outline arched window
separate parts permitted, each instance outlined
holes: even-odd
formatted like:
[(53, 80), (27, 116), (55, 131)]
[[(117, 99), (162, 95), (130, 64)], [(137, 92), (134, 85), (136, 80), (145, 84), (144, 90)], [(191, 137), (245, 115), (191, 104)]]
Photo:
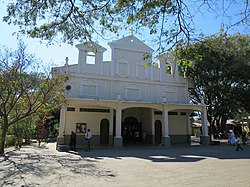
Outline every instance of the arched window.
[(93, 52), (88, 52), (87, 55), (86, 64), (95, 64), (95, 53)]

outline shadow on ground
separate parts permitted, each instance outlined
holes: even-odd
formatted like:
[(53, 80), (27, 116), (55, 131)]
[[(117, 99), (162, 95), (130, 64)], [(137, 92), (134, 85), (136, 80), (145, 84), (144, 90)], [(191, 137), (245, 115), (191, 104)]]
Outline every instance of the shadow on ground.
[(97, 165), (98, 161), (88, 158), (84, 158), (67, 153), (58, 153), (54, 150), (52, 151), (47, 148), (40, 148), (32, 146), (26, 146), (18, 150), (12, 151), (0, 157), (0, 186), (36, 186), (40, 185), (45, 186), (51, 186), (64, 183), (64, 181), (69, 181), (76, 177), (81, 176), (87, 176), (99, 178), (103, 177), (106, 178), (115, 177), (115, 174), (108, 170), (101, 168)]
[(245, 151), (236, 151), (236, 146), (222, 145), (211, 145), (209, 146), (179, 146), (167, 148), (165, 147), (151, 147), (153, 146), (145, 147), (128, 147), (117, 149), (113, 149), (103, 150), (95, 149), (91, 152), (84, 152), (84, 150), (79, 150), (79, 152), (72, 152), (72, 154), (79, 154), (82, 158), (89, 157), (97, 160), (99, 159), (108, 158), (121, 159), (127, 157), (132, 157), (149, 160), (153, 162), (196, 162), (207, 158), (226, 159), (250, 159), (250, 146), (248, 145), (243, 147)]

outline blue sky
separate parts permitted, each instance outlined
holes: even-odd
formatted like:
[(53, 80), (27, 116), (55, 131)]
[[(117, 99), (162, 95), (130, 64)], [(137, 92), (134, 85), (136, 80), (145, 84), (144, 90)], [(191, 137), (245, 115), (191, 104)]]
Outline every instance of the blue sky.
[[(28, 45), (27, 50), (30, 53), (35, 54), (35, 56), (41, 59), (45, 63), (52, 63), (59, 66), (65, 64), (65, 58), (68, 57), (69, 59), (69, 63), (73, 64), (77, 63), (78, 52), (74, 45), (78, 43), (77, 42), (72, 46), (68, 44), (56, 44), (48, 46), (46, 45), (46, 41), (41, 44), (39, 39), (29, 38), (24, 35), (21, 39)], [(197, 15), (194, 20), (196, 26), (197, 32), (202, 32), (206, 35), (214, 34), (219, 32), (221, 26), (221, 22), (232, 21), (234, 17), (228, 18), (230, 17), (221, 17), (217, 16), (213, 13), (209, 13), (207, 12), (203, 14), (202, 11), (197, 13)], [(2, 22), (2, 17), (4, 16), (6, 9), (6, 1), (1, 0), (0, 3), (0, 45), (5, 46), (9, 48), (16, 49), (17, 45), (17, 40), (15, 35), (11, 35), (17, 30), (18, 27), (12, 26), (6, 23)], [(154, 44), (151, 44), (148, 35), (146, 34), (139, 35), (135, 34), (135, 36), (142, 40), (144, 40), (146, 44), (153, 48)], [(245, 34), (249, 34), (249, 30), (245, 27), (238, 27), (231, 31), (231, 33), (240, 32)], [(232, 6), (230, 11), (233, 15), (238, 13), (238, 8), (241, 6)], [(108, 41), (99, 41), (99, 44), (108, 49)], [(110, 54), (109, 56), (110, 51), (108, 50), (104, 56), (104, 60), (110, 60)], [(129, 31), (124, 33), (126, 35), (130, 35)]]

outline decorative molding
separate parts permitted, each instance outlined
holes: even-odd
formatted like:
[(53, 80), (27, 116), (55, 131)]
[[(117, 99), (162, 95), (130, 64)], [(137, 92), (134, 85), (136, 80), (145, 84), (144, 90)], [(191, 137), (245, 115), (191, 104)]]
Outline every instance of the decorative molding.
[[(129, 67), (130, 68), (129, 64), (129, 60), (127, 58), (123, 57), (121, 59), (117, 60), (117, 70), (116, 72), (117, 76), (125, 77), (129, 77), (130, 73)], [(121, 72), (124, 71), (125, 71), (125, 73)]]
[(141, 101), (142, 99), (142, 94), (141, 87), (140, 89), (137, 85), (133, 84), (131, 84), (127, 86), (124, 91), (125, 91), (125, 95), (124, 99), (126, 100), (137, 101)]
[(80, 95), (78, 96), (83, 97), (90, 98), (94, 98), (98, 99), (99, 97), (99, 86), (97, 81), (91, 80), (85, 80), (87, 81), (82, 81), (80, 84)]

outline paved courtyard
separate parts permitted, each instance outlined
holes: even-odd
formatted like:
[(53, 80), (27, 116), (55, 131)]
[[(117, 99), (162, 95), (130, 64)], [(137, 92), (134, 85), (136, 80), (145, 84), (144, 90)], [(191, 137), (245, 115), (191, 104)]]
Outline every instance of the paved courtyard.
[(196, 187), (229, 187), (233, 186), (242, 187), (250, 187), (250, 145), (244, 146), (244, 151), (235, 152), (235, 147), (227, 145), (201, 146), (181, 146), (168, 148), (160, 147), (133, 147), (117, 149), (110, 148), (106, 150), (100, 149), (95, 149), (91, 152), (85, 152), (81, 150), (78, 152), (59, 152), (55, 150), (55, 143), (50, 143), (41, 149), (35, 146), (25, 146), (20, 150), (8, 152), (4, 157), (0, 157), (0, 186), (5, 187), (9, 186), (28, 187), (38, 186), (55, 187), (107, 186), (141, 186), (145, 187), (149, 186), (180, 187), (189, 186)]

